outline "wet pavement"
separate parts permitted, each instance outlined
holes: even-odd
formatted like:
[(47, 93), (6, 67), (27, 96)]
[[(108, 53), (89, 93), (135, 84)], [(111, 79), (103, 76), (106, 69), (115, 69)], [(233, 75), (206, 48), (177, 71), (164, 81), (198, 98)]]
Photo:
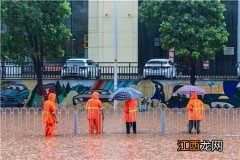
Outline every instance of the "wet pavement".
[[(213, 122), (206, 117), (202, 124), (202, 128), (203, 132), (199, 135), (195, 134), (190, 135), (186, 133), (186, 125), (182, 126), (178, 126), (179, 124), (186, 123), (186, 119), (180, 117), (187, 117), (184, 113), (179, 117), (180, 121), (176, 118), (172, 124), (167, 121), (172, 117), (166, 113), (166, 135), (162, 135), (161, 132), (160, 118), (153, 112), (139, 113), (137, 126), (138, 132), (135, 136), (134, 134), (126, 135), (125, 132), (125, 128), (121, 112), (106, 113), (104, 125), (104, 133), (101, 135), (88, 135), (86, 126), (85, 113), (82, 117), (79, 115), (78, 135), (74, 136), (72, 127), (73, 121), (72, 113), (67, 121), (62, 117), (62, 119), (58, 124), (57, 136), (52, 138), (47, 138), (43, 136), (44, 132), (41, 119), (41, 114), (39, 114), (38, 124), (38, 128), (33, 128), (31, 124), (24, 126), (26, 120), (23, 113), (23, 124), (18, 124), (17, 115), (14, 120), (18, 125), (0, 123), (1, 127), (1, 159), (6, 160), (47, 160), (83, 160), (87, 159), (102, 160), (123, 160), (127, 159), (146, 160), (150, 160), (154, 159), (158, 160), (185, 159), (183, 160), (207, 159), (216, 160), (214, 159), (235, 160), (239, 160), (240, 154), (240, 148), (239, 119), (239, 115), (234, 118), (239, 120), (235, 122), (230, 121), (226, 126), (223, 122), (223, 125), (217, 127), (215, 132), (210, 131), (208, 123), (212, 123), (215, 127), (220, 122), (227, 121), (223, 115), (221, 120), (215, 117)], [(177, 142), (180, 140), (211, 140), (223, 140), (223, 152), (215, 151), (211, 152), (203, 151), (177, 151), (178, 147)], [(31, 123), (36, 123), (32, 114), (30, 114), (29, 119)], [(63, 127), (68, 120), (70, 127)], [(217, 131), (222, 131), (219, 135), (213, 136)], [(177, 118), (178, 112), (174, 112), (173, 116)], [(231, 134), (223, 130), (232, 130)], [(6, 115), (6, 120), (10, 120), (9, 115)], [(173, 125), (171, 130), (169, 130), (169, 125)], [(21, 129), (16, 127), (23, 125)], [(230, 113), (229, 117), (234, 117)], [(0, 120), (5, 120), (2, 116)], [(65, 133), (69, 130), (68, 134)]]
[[(68, 160), (85, 159), (104, 159), (109, 160), (140, 159), (146, 160), (153, 159), (186, 159), (192, 160), (197, 159), (226, 159), (237, 160), (240, 156), (239, 147), (240, 149), (240, 137), (215, 137), (196, 135), (181, 136), (183, 135), (175, 136), (167, 136), (143, 134), (131, 135), (119, 134), (104, 135), (89, 135), (67, 136), (57, 136), (53, 138), (46, 138), (42, 136), (33, 137), (29, 136), (17, 137), (1, 136), (1, 155), (2, 159), (16, 160), (14, 159), (23, 160), (31, 160), (36, 159), (40, 160), (51, 159), (64, 159)], [(210, 140), (222, 139), (224, 143), (224, 147), (222, 152), (214, 151), (215, 152), (197, 151), (177, 151), (177, 139), (192, 140), (201, 140), (205, 139)]]

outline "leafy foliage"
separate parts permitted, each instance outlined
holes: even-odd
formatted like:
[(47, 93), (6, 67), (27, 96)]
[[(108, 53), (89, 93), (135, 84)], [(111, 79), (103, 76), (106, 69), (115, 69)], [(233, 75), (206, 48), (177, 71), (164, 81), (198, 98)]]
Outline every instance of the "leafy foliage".
[(39, 88), (39, 93), (42, 98), (43, 92), (42, 72), (43, 62), (44, 58), (48, 60), (54, 59), (60, 57), (64, 56), (64, 48), (66, 43), (71, 36), (71, 34), (64, 24), (65, 19), (70, 15), (71, 11), (70, 6), (68, 2), (64, 0), (52, 1), (26, 1), (10, 0), (8, 1), (2, 1), (1, 6), (2, 22), (7, 25), (7, 30), (1, 33), (2, 38), (1, 41), (1, 48), (3, 55), (15, 60), (20, 63), (24, 61), (25, 57), (30, 57), (32, 60), (34, 66), (34, 70), (37, 76), (37, 80)]
[(62, 1), (20, 1), (13, 0), (9, 1), (3, 1), (1, 7), (2, 21), (8, 26), (6, 32), (2, 33), (2, 47), (1, 45), (2, 52), (10, 58), (16, 60), (23, 61), (26, 56), (34, 58), (41, 56), (48, 58), (53, 59), (57, 57), (63, 56), (64, 52), (65, 42), (70, 39), (71, 34), (64, 24), (64, 20), (70, 15), (71, 11), (70, 7), (68, 2)]
[(225, 8), (223, 4), (219, 1), (190, 0), (174, 1), (157, 1), (145, 0), (142, 4), (139, 9), (139, 16), (141, 21), (149, 23), (156, 19), (159, 23), (159, 28), (161, 39), (163, 49), (175, 48), (176, 54), (179, 55), (191, 56), (197, 59), (202, 58), (206, 59), (213, 58), (216, 52), (224, 47), (224, 43), (228, 41), (228, 34), (226, 29), (226, 25), (224, 16)]
[[(159, 28), (162, 48), (167, 50), (171, 48), (175, 48), (176, 55), (182, 55), (191, 58), (195, 64), (196, 59), (210, 59), (214, 58), (216, 52), (223, 49), (228, 39), (228, 33), (226, 29), (225, 16), (224, 18), (225, 6), (218, 0), (213, 1), (197, 0), (189, 0), (169, 1), (165, 0), (159, 1), (148, 0), (144, 0), (139, 8), (139, 17), (141, 21), (148, 24), (154, 22), (159, 22)], [(196, 69), (192, 65), (192, 70)], [(195, 73), (195, 71), (191, 73)]]

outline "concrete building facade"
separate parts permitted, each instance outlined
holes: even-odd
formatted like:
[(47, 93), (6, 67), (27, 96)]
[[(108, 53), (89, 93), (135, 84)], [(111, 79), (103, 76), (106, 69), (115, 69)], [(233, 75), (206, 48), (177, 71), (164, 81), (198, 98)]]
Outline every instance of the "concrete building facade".
[[(114, 0), (108, 1), (110, 0), (90, 1), (89, 0), (88, 17), (88, 58), (98, 62), (114, 62), (114, 4)], [(122, 0), (117, 2), (118, 10), (117, 15), (118, 13), (117, 19), (118, 27), (117, 25), (118, 43), (118, 62), (138, 62), (138, 0)]]
[[(115, 32), (114, 19), (115, 8), (114, 7), (114, 0), (90, 0), (86, 1), (71, 1), (72, 13), (66, 24), (71, 29), (73, 36), (71, 41), (66, 46), (66, 50), (65, 59), (72, 57), (83, 58), (88, 58), (100, 63), (108, 65), (113, 63), (115, 58), (114, 56), (115, 50), (114, 45), (114, 36)], [(137, 65), (141, 71), (148, 59), (157, 58), (169, 58), (169, 52), (161, 48), (160, 39), (159, 26), (158, 22), (148, 25), (140, 22), (138, 18), (138, 8), (141, 4), (143, 0), (117, 0), (117, 26), (118, 62), (126, 62), (118, 65), (126, 65), (126, 63), (135, 62), (130, 65)], [(237, 51), (237, 33), (239, 30), (239, 26), (237, 24), (239, 16), (238, 13), (238, 1), (222, 1), (226, 8), (225, 16), (229, 38), (226, 46), (233, 50), (233, 54), (225, 54), (223, 50), (219, 51), (216, 55), (214, 59), (208, 62), (208, 65), (214, 74), (235, 74), (236, 70), (236, 63), (239, 62), (239, 51)], [(174, 62), (182, 67), (186, 72), (190, 71), (188, 66), (182, 66), (187, 62), (186, 58), (179, 56), (174, 56)], [(205, 72), (203, 65), (205, 62), (200, 60), (198, 65), (201, 67), (201, 72)], [(224, 65), (224, 71), (222, 68)]]

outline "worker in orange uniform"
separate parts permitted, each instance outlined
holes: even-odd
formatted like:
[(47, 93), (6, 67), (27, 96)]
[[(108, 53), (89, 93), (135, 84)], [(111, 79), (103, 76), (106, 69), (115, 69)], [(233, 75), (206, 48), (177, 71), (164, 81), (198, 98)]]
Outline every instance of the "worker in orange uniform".
[(47, 99), (44, 103), (44, 110), (43, 119), (46, 123), (45, 134), (45, 136), (49, 137), (54, 136), (55, 130), (55, 126), (57, 122), (56, 115), (56, 106), (55, 102), (56, 98), (56, 94), (54, 93), (50, 93), (48, 96), (48, 101)]
[(123, 110), (125, 114), (126, 129), (126, 133), (129, 134), (130, 134), (130, 129), (133, 128), (133, 133), (136, 134), (136, 126), (137, 112), (137, 108), (138, 104), (136, 100), (132, 99), (130, 99), (126, 101), (124, 105)]
[(100, 134), (102, 131), (102, 103), (100, 99), (99, 101), (99, 93), (97, 92), (93, 92), (92, 94), (92, 98), (88, 100), (86, 104), (87, 116), (89, 128), (89, 134), (93, 134), (96, 129), (96, 134)]
[(204, 105), (202, 101), (199, 99), (198, 98), (196, 93), (192, 91), (190, 99), (187, 105), (188, 114), (189, 124), (189, 134), (193, 133), (192, 132), (192, 131), (193, 126), (196, 130), (198, 135), (200, 132), (200, 122), (203, 118)]

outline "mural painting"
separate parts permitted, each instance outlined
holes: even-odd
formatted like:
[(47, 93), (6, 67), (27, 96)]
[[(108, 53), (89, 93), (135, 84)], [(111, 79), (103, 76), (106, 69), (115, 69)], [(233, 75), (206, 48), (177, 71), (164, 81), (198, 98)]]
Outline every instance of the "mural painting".
[[(104, 107), (113, 107), (113, 100), (109, 98), (111, 93), (114, 89), (114, 84), (113, 80), (106, 80), (72, 81), (62, 80), (58, 81), (50, 80), (46, 80), (44, 83), (44, 97), (46, 98), (49, 93), (57, 93), (57, 102), (59, 107), (82, 107), (86, 101), (90, 98), (93, 91), (98, 91), (100, 94), (100, 99), (103, 101)], [(165, 83), (160, 81), (144, 80), (139, 81), (135, 80), (118, 80), (118, 88), (125, 87), (131, 87), (137, 89), (143, 93), (142, 97), (138, 99), (139, 107), (139, 111), (147, 111), (149, 107), (153, 107), (162, 106), (161, 104), (166, 104), (165, 106), (172, 108), (184, 108), (189, 100), (189, 95), (176, 95), (174, 92), (181, 87), (188, 84), (184, 83), (180, 83), (175, 85), (163, 84)], [(35, 81), (31, 80), (21, 81), (5, 81), (1, 82), (1, 107), (41, 107), (38, 103), (39, 96), (38, 95), (38, 87)], [(221, 108), (227, 108), (240, 107), (240, 83), (237, 81), (225, 81), (222, 83), (209, 82), (208, 85), (198, 85), (202, 88), (205, 89), (207, 93), (203, 97), (199, 97), (205, 102), (206, 107)], [(123, 102), (117, 102), (117, 106), (121, 107), (123, 104)], [(167, 95), (171, 94), (166, 99)], [(218, 88), (216, 91), (216, 87)]]
[(27, 87), (23, 84), (9, 81), (10, 82), (2, 82), (1, 85), (1, 107), (9, 107), (14, 106), (19, 107), (23, 107), (26, 99), (27, 99), (29, 95), (29, 91)]

